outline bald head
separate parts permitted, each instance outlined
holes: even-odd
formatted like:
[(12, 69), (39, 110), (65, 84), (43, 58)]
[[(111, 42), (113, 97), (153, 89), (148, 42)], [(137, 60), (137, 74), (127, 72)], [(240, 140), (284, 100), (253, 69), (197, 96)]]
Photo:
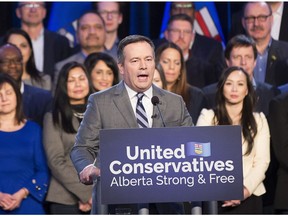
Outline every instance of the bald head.
[(6, 44), (0, 47), (0, 73), (6, 73), (18, 82), (19, 82), (20, 84), (23, 71), (23, 67), (22, 56), (21, 51), (14, 45), (10, 44)]

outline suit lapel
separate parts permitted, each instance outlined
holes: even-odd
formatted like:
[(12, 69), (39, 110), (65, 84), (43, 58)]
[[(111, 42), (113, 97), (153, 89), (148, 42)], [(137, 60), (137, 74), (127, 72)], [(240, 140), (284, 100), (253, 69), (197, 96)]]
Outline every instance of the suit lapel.
[[(161, 113), (165, 121), (164, 115), (165, 117), (165, 112), (167, 105), (166, 101), (164, 99), (164, 94), (157, 88), (153, 86), (153, 96), (157, 96), (159, 99), (159, 106), (158, 104)], [(153, 116), (156, 116), (153, 119), (152, 127), (163, 127), (163, 124), (157, 107), (155, 106), (153, 106)]]
[(135, 114), (132, 109), (131, 103), (126, 89), (122, 80), (117, 87), (114, 94), (113, 101), (115, 104), (115, 105), (130, 128), (136, 128), (138, 127), (136, 119)]
[(44, 54), (45, 58), (43, 58), (43, 71), (45, 72), (49, 72), (49, 73), (53, 78), (53, 74), (51, 74), (55, 71), (50, 69), (54, 68), (50, 65), (54, 65), (52, 58), (54, 58), (53, 47), (50, 45), (53, 44), (52, 39), (53, 38), (49, 37), (47, 30), (44, 30)]
[(266, 69), (266, 75), (265, 82), (270, 83), (274, 83), (272, 68), (278, 57), (278, 49), (277, 42), (276, 44), (273, 38), (272, 41), (268, 54), (267, 64)]

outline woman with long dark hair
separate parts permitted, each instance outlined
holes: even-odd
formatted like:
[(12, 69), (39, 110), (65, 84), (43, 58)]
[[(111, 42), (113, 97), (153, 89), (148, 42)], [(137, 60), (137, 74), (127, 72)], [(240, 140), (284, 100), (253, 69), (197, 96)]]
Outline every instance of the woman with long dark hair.
[(119, 81), (119, 71), (118, 66), (115, 60), (109, 55), (105, 53), (98, 52), (94, 52), (87, 56), (84, 63), (88, 73), (94, 89), (94, 91), (99, 91), (104, 90), (118, 83)]
[(77, 173), (70, 158), (70, 153), (75, 141), (75, 136), (86, 109), (88, 97), (92, 91), (87, 72), (85, 68), (82, 64), (75, 62), (70, 62), (63, 66), (59, 74), (58, 82), (56, 87), (52, 112), (46, 113), (44, 120), (43, 135), (44, 145), (47, 157), (48, 165), (51, 171), (51, 180), (46, 200), (48, 203), (49, 214), (80, 214), (89, 212), (91, 208), (92, 186), (86, 186), (79, 182)]
[(28, 34), (23, 30), (14, 28), (15, 29), (10, 29), (6, 34), (3, 41), (6, 43), (10, 43), (15, 45), (18, 47), (22, 54), (23, 60), (23, 71), (22, 78), (23, 82), (29, 85), (30, 85), (48, 90), (51, 90), (51, 79), (50, 75), (40, 72), (36, 67), (33, 49), (32, 42)]
[(196, 87), (189, 85), (187, 82), (186, 68), (182, 51), (175, 43), (170, 42), (166, 42), (158, 47), (156, 51), (156, 64), (160, 63), (164, 71), (167, 87), (166, 89), (171, 92), (175, 93), (182, 96), (186, 104), (188, 110), (193, 120), (193, 123), (196, 124), (199, 115), (202, 109), (207, 107), (208, 102), (202, 90)]
[(260, 113), (253, 112), (255, 104), (255, 94), (254, 89), (247, 72), (240, 67), (233, 66), (226, 69), (223, 73), (218, 83), (218, 87), (216, 95), (216, 106), (214, 110), (203, 109), (198, 119), (197, 126), (228, 125), (240, 125), (242, 129), (242, 144), (243, 166), (243, 190), (244, 200), (229, 200), (222, 202), (219, 208), (219, 213), (232, 214), (263, 214), (262, 200), (262, 196), (265, 192), (265, 188), (263, 182), (265, 178), (265, 173), (268, 168), (270, 161), (270, 134), (268, 124), (265, 116), (262, 112)]

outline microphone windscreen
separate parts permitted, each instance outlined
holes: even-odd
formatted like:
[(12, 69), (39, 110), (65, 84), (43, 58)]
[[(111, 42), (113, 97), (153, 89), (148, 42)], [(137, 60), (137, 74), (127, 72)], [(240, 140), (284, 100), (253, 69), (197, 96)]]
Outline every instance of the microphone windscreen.
[(153, 96), (151, 99), (151, 101), (154, 106), (158, 104), (159, 104), (159, 98), (157, 96)]

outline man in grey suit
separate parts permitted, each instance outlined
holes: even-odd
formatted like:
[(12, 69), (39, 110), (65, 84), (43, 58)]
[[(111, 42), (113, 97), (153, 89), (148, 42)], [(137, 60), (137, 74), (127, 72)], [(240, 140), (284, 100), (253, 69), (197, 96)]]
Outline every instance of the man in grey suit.
[[(83, 120), (76, 136), (76, 142), (71, 152), (71, 158), (79, 174), (80, 181), (85, 184), (91, 184), (95, 176), (100, 177), (99, 160), (99, 153), (101, 148), (99, 145), (99, 132), (101, 129), (122, 128), (138, 128), (136, 117), (136, 113), (137, 93), (145, 93), (142, 100), (147, 116), (149, 127), (164, 127), (157, 108), (153, 107), (151, 100), (152, 96), (157, 96), (160, 102), (159, 105), (166, 127), (188, 126), (192, 126), (192, 119), (187, 110), (182, 97), (158, 88), (152, 84), (153, 76), (155, 68), (155, 59), (154, 46), (152, 41), (146, 37), (137, 35), (131, 35), (120, 41), (118, 48), (118, 64), (123, 80), (118, 84), (105, 91), (94, 93), (89, 97), (87, 109)], [(164, 214), (184, 213), (183, 207), (183, 203), (156, 203), (157, 213)], [(92, 213), (98, 213), (95, 210), (95, 204), (92, 208)], [(95, 191), (96, 187), (94, 190), (93, 201), (96, 201)], [(97, 163), (93, 164), (96, 157)]]

